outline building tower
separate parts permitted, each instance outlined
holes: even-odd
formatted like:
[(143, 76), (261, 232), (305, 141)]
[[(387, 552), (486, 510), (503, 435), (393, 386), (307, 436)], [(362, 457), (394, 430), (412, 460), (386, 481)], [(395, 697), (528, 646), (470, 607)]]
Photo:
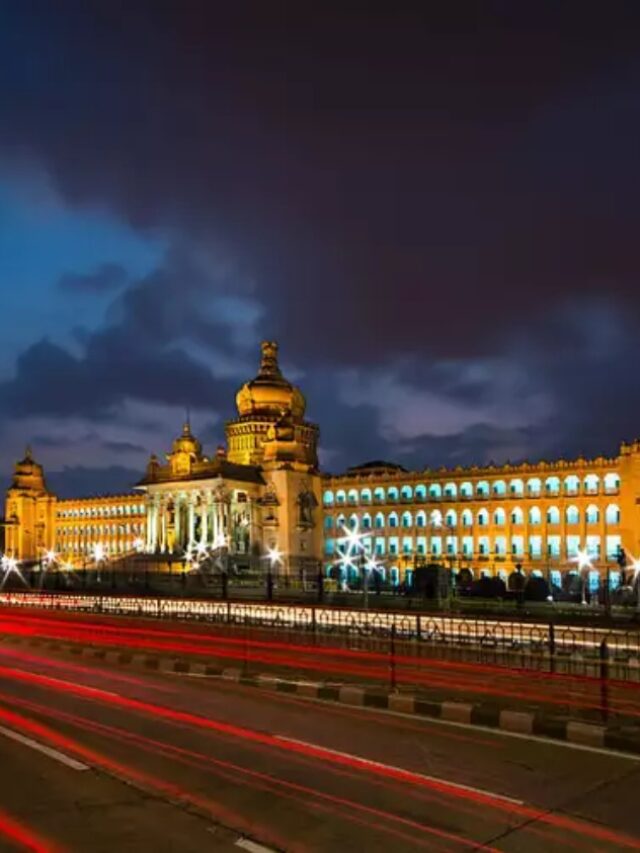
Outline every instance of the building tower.
[(53, 549), (55, 538), (55, 513), (56, 497), (47, 489), (42, 466), (34, 460), (31, 450), (27, 448), (25, 457), (16, 463), (12, 483), (6, 494), (5, 525), (5, 546), (7, 554), (21, 561), (35, 561), (41, 558), (43, 551)]
[(289, 463), (295, 470), (315, 471), (318, 465), (317, 448), (319, 430), (317, 426), (304, 420), (306, 401), (301, 391), (283, 376), (278, 363), (278, 346), (276, 342), (266, 341), (261, 344), (261, 362), (259, 371), (256, 377), (243, 385), (236, 395), (236, 403), (239, 417), (226, 423), (226, 433), (229, 462), (246, 465), (261, 465), (267, 462)]

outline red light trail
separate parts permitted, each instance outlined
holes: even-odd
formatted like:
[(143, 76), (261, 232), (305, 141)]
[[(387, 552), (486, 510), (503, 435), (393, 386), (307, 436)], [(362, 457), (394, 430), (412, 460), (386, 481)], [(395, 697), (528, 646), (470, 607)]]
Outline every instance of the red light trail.
[(13, 846), (38, 853), (62, 853), (62, 848), (50, 841), (44, 839), (39, 836), (30, 829), (17, 821), (5, 812), (0, 809), (0, 836), (6, 839)]
[[(0, 678), (16, 681), (67, 693), (92, 701), (100, 700), (105, 704), (175, 723), (194, 727), (247, 742), (271, 747), (277, 750), (307, 756), (328, 763), (389, 779), (412, 786), (429, 789), (445, 795), (476, 803), (529, 820), (535, 821), (601, 841), (640, 850), (640, 841), (602, 826), (589, 824), (562, 814), (553, 814), (522, 804), (507, 802), (502, 798), (484, 792), (462, 788), (452, 783), (432, 779), (410, 771), (335, 752), (319, 746), (281, 739), (277, 736), (222, 722), (81, 685), (63, 682), (46, 676), (0, 667)], [(1, 711), (0, 716), (18, 726), (23, 719), (9, 711)], [(80, 752), (82, 756), (96, 763), (100, 762), (95, 756)], [(63, 737), (65, 747), (73, 752), (74, 744)], [(170, 785), (174, 797), (178, 792)]]
[[(78, 643), (91, 643), (137, 651), (215, 657), (245, 662), (249, 651), (252, 663), (320, 673), (343, 677), (348, 676), (388, 683), (388, 655), (322, 647), (288, 645), (278, 642), (255, 642), (232, 638), (163, 630), (128, 628), (69, 620), (71, 624), (60, 624), (57, 619), (9, 617), (0, 621), (0, 628), (15, 635), (42, 636)], [(491, 674), (495, 682), (491, 685), (484, 679), (474, 682), (470, 679), (476, 670), (476, 665), (400, 656), (395, 659), (398, 667), (405, 663), (401, 675), (403, 684), (530, 701), (540, 704), (603, 711), (598, 680), (575, 676), (568, 680), (563, 676), (545, 675), (545, 693), (528, 687), (530, 673), (506, 670), (500, 667), (480, 667), (477, 674)], [(637, 695), (620, 697), (611, 691), (607, 711), (613, 713), (617, 712), (640, 718), (640, 703), (637, 685), (617, 681), (610, 683), (610, 691), (621, 689)], [(584, 689), (593, 688), (594, 697), (584, 697), (569, 692), (573, 684), (580, 684)], [(464, 677), (456, 678), (456, 672), (462, 669)], [(430, 672), (437, 665), (441, 671), (437, 674)], [(521, 682), (516, 688), (512, 687), (515, 678)], [(297, 657), (291, 656), (291, 651), (298, 651)], [(551, 693), (556, 687), (559, 695)]]

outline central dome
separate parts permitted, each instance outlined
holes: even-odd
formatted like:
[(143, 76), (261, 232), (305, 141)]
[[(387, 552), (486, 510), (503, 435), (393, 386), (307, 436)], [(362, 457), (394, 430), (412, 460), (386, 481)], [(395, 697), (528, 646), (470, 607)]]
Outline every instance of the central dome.
[(243, 385), (236, 395), (236, 404), (240, 417), (263, 416), (279, 416), (290, 413), (294, 418), (303, 418), (306, 406), (305, 399), (300, 390), (283, 377), (278, 362), (278, 346), (276, 342), (266, 341), (261, 343), (261, 364), (257, 377)]

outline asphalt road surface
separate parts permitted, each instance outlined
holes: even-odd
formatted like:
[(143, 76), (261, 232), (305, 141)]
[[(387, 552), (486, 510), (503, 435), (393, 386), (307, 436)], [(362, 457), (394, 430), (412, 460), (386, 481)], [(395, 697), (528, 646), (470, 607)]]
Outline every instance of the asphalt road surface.
[(369, 710), (346, 708), (203, 677), (135, 673), (39, 650), (0, 648), (0, 849), (48, 851), (126, 851), (275, 850), (298, 851), (466, 850), (543, 851), (640, 849), (640, 760), (599, 751)]

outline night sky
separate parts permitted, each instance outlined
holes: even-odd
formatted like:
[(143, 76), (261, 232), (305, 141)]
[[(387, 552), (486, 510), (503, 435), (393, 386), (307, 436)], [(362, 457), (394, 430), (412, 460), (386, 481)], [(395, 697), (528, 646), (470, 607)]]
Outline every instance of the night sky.
[(153, 452), (165, 452), (189, 408), (194, 429), (210, 452), (221, 439), (239, 385), (256, 372), (260, 339), (278, 339), (286, 375), (300, 384), (308, 399), (308, 416), (321, 424), (322, 468), (336, 472), (371, 457), (417, 467), (616, 453), (620, 441), (640, 434), (640, 361), (636, 330), (640, 316), (640, 7), (634, 3), (535, 2), (353, 3), (77, 2), (0, 2), (0, 465), (3, 483), (28, 441), (46, 467), (51, 485), (63, 495), (127, 488)]

